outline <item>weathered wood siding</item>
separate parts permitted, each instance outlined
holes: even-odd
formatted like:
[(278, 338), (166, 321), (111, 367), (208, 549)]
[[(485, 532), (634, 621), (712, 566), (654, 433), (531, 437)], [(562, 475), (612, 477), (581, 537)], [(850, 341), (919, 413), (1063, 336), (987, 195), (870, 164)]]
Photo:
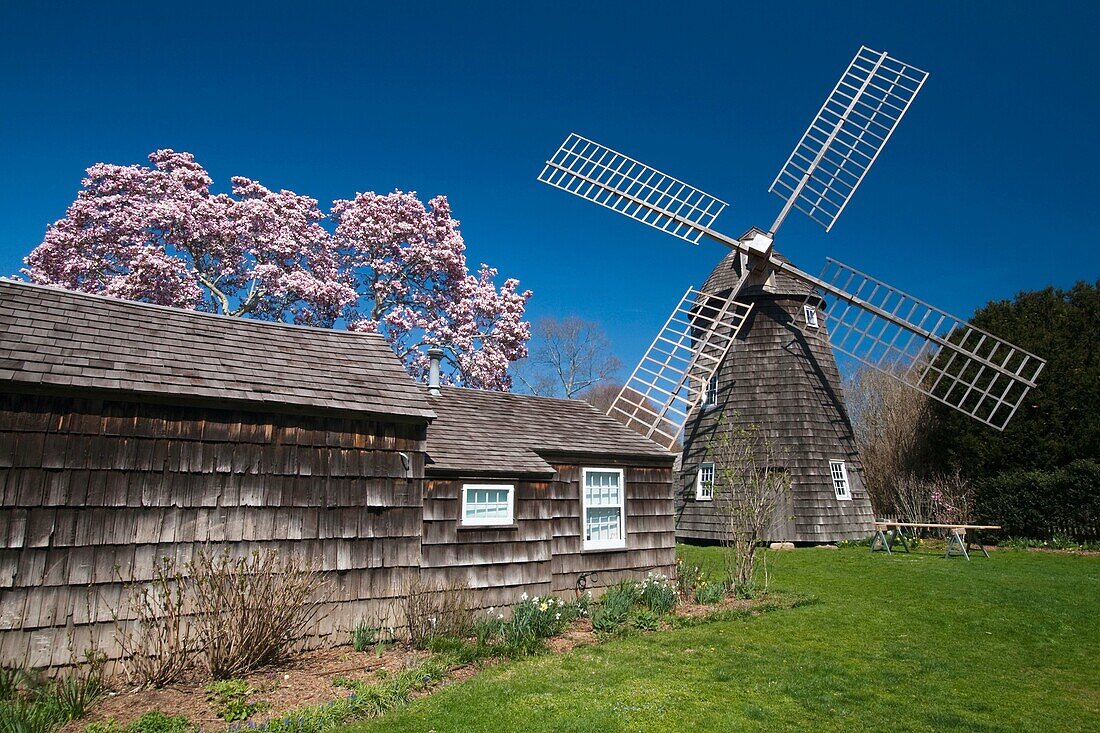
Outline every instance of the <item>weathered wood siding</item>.
[[(599, 460), (582, 466), (624, 468), (627, 549), (583, 551), (580, 482), (582, 463), (555, 463), (556, 476), (546, 481), (483, 479), (429, 479), (425, 493), (424, 520), (423, 578), (439, 584), (462, 580), (478, 591), (478, 602), (481, 607), (511, 605), (524, 591), (530, 595), (571, 594), (581, 573), (596, 573), (588, 580), (591, 588), (607, 587), (624, 577), (642, 578), (649, 571), (675, 575), (675, 533), (672, 520), (671, 468), (634, 466), (629, 463)], [(515, 485), (514, 527), (461, 527), (461, 490), (463, 483), (505, 483)]]
[[(421, 504), (425, 425), (137, 403), (70, 397), (5, 394), (0, 395), (0, 489), (4, 493), (0, 520), (0, 659), (37, 666), (62, 665), (69, 661), (68, 637), (78, 653), (95, 644), (110, 655), (115, 655), (113, 614), (128, 618), (121, 578), (150, 579), (160, 556), (184, 562), (204, 547), (227, 548), (236, 556), (271, 547), (324, 571), (333, 589), (313, 643), (351, 628), (360, 617), (378, 617), (400, 626), (393, 603), (415, 576), (420, 564)], [(399, 451), (411, 457), (411, 469), (406, 473)]]
[[(477, 601), (480, 607), (511, 605), (523, 591), (533, 595), (546, 595), (550, 590), (551, 532), (551, 499), (554, 483), (549, 481), (474, 479), (429, 479), (426, 484), (424, 507), (422, 578), (426, 582), (439, 584), (464, 583), (477, 591)], [(507, 527), (461, 526), (461, 487), (466, 483), (507, 484), (515, 487), (513, 506), (515, 524)]]
[[(675, 482), (677, 535), (680, 539), (715, 541), (722, 539), (715, 503), (695, 500), (696, 471), (706, 459), (708, 445), (724, 431), (737, 424), (756, 424), (770, 432), (784, 450), (782, 463), (792, 474), (793, 486), (786, 503), (778, 509), (766, 536), (767, 540), (818, 543), (865, 536), (870, 532), (872, 512), (851, 427), (841, 394), (840, 377), (828, 339), (824, 317), (819, 318), (820, 328), (806, 328), (802, 319), (803, 296), (756, 294), (754, 311), (718, 371), (718, 406), (692, 414), (685, 426), (685, 443), (680, 472)], [(830, 475), (830, 459), (845, 460), (852, 500), (837, 500)]]
[[(676, 564), (673, 506), (670, 488), (671, 467), (642, 467), (611, 461), (596, 461), (583, 464), (554, 464), (557, 473), (552, 501), (552, 591), (559, 592), (575, 590), (579, 574), (596, 573), (595, 577), (589, 579), (589, 587), (606, 587), (625, 577), (643, 577), (650, 571), (674, 577)], [(625, 497), (626, 548), (613, 550), (583, 550), (581, 468), (586, 467), (616, 467), (624, 469)]]

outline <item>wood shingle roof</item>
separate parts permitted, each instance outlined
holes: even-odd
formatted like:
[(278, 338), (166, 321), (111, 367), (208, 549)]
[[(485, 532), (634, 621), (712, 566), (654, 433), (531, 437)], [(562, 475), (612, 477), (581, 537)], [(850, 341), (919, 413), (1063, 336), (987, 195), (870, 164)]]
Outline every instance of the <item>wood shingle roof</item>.
[(675, 456), (582, 401), (448, 387), (443, 387), (440, 395), (426, 398), (438, 417), (430, 427), (428, 439), (428, 473), (495, 475), (507, 476), (530, 475), (550, 476), (555, 472), (546, 457), (568, 456), (610, 459), (619, 457), (672, 463)]
[(11, 383), (38, 391), (78, 390), (120, 392), (147, 398), (249, 403), (255, 406), (348, 411), (426, 420), (434, 417), (424, 395), (381, 336), (229, 317), (71, 292), (56, 288), (0, 280), (0, 384)]

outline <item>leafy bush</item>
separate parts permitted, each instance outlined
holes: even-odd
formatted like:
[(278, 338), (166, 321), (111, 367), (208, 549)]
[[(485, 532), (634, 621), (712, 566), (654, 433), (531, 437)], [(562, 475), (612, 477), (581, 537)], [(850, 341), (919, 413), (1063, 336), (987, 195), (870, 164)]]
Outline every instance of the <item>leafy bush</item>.
[(245, 680), (233, 678), (210, 683), (205, 688), (207, 700), (211, 703), (216, 715), (228, 723), (247, 720), (253, 715), (269, 706), (265, 703), (255, 701), (248, 699), (256, 692)]
[(151, 711), (144, 714), (126, 726), (122, 726), (112, 719), (105, 722), (88, 724), (85, 728), (85, 733), (192, 733), (196, 729), (185, 716), (169, 716), (159, 711)]
[(1053, 471), (1011, 471), (977, 483), (977, 517), (981, 523), (1000, 524), (1008, 536), (1049, 539), (1055, 534), (1072, 535), (1075, 540), (1096, 540), (1100, 517), (1100, 465), (1097, 461), (1081, 459)]
[(662, 616), (670, 612), (677, 605), (679, 598), (678, 590), (666, 576), (660, 574), (648, 573), (646, 578), (640, 585), (640, 602), (649, 610), (658, 616)]

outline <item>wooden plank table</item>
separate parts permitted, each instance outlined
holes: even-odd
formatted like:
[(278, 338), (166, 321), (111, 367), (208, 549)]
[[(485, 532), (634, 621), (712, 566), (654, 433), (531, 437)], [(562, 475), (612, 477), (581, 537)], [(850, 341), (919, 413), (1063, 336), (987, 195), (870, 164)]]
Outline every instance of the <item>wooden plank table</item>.
[[(949, 529), (950, 533), (944, 558), (948, 558), (955, 554), (961, 554), (968, 562), (970, 558), (969, 551), (972, 541), (966, 530), (997, 530), (1002, 528), (997, 525), (955, 524), (906, 522), (883, 520), (876, 520), (873, 524), (875, 532), (871, 545), (871, 551), (875, 552), (879, 543), (888, 554), (892, 554), (889, 541), (885, 533), (891, 528), (895, 528), (898, 536), (901, 540), (906, 552), (911, 552), (903, 528)], [(976, 544), (986, 558), (990, 557), (979, 539)]]

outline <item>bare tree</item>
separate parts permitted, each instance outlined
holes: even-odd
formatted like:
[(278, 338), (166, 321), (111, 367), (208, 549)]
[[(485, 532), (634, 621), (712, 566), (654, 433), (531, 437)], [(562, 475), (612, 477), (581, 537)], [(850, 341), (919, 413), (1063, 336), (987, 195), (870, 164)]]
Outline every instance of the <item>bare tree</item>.
[(924, 489), (929, 472), (929, 442), (932, 414), (929, 398), (890, 375), (868, 367), (861, 367), (845, 383), (844, 390), (864, 471), (864, 479), (875, 512), (880, 516), (899, 514), (918, 521), (929, 513)]
[[(790, 492), (791, 476), (783, 465), (785, 456), (777, 439), (758, 425), (729, 424), (723, 416), (707, 449), (707, 458), (716, 465), (713, 499), (721, 524), (721, 541), (724, 551), (726, 581), (735, 594), (750, 595), (756, 590), (767, 591), (767, 563), (757, 563), (757, 548), (783, 499)], [(762, 572), (762, 582), (756, 582)]]
[(623, 365), (612, 352), (609, 340), (599, 323), (571, 316), (562, 320), (546, 317), (535, 323), (528, 357), (515, 365), (514, 375), (524, 389), (533, 394), (543, 396), (563, 396), (571, 399), (580, 397), (585, 391), (609, 382)]

